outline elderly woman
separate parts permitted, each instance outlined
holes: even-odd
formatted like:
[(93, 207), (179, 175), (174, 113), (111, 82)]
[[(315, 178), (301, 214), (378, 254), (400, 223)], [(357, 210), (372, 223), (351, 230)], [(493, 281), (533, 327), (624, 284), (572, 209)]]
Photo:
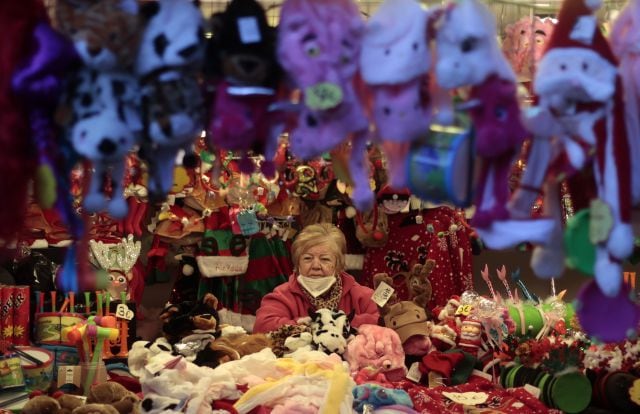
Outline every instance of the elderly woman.
[(268, 332), (276, 329), (285, 324), (296, 324), (298, 319), (308, 316), (309, 309), (325, 309), (341, 310), (348, 314), (355, 310), (352, 326), (357, 327), (363, 324), (377, 324), (379, 316), (377, 305), (371, 299), (374, 290), (357, 283), (353, 277), (344, 271), (344, 257), (346, 250), (346, 241), (342, 232), (332, 224), (323, 223), (307, 226), (299, 233), (292, 246), (292, 257), (296, 272), (290, 276), (289, 281), (279, 286), (271, 293), (265, 296), (257, 313), (253, 332)]

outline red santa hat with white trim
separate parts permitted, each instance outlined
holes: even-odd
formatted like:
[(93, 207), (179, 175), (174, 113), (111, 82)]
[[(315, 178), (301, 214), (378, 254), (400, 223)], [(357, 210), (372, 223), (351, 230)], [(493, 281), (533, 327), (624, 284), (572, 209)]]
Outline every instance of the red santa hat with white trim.
[[(538, 69), (534, 89), (542, 97), (565, 93), (564, 89), (581, 88), (582, 92), (564, 97), (579, 102), (576, 111), (590, 111), (589, 106), (594, 104), (606, 109), (606, 116), (593, 126), (595, 137), (595, 158), (600, 178), (598, 182), (598, 196), (611, 208), (613, 224), (606, 240), (602, 240), (600, 246), (605, 246), (609, 256), (619, 261), (629, 256), (633, 249), (633, 232), (631, 226), (631, 165), (621, 78), (618, 72), (618, 61), (600, 29), (594, 12), (602, 5), (601, 0), (565, 0), (558, 15), (558, 22)], [(596, 265), (596, 274), (601, 289), (614, 291), (616, 275), (598, 275), (600, 266)], [(586, 130), (577, 126), (573, 132), (578, 135)]]

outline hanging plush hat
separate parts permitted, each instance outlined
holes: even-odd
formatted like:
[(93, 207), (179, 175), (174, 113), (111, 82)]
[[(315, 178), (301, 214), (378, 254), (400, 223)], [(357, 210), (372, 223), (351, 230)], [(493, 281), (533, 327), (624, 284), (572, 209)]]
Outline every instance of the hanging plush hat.
[(266, 161), (262, 166), (263, 173), (274, 176), (275, 170), (272, 160), (277, 149), (278, 136), (274, 114), (269, 111), (270, 105), (275, 101), (277, 89), (280, 78), (280, 69), (275, 57), (275, 29), (268, 25), (265, 10), (256, 0), (233, 0), (224, 12), (214, 18), (214, 39), (216, 50), (215, 59), (221, 80), (217, 86), (212, 118), (209, 127), (211, 132), (210, 137), (213, 145), (226, 150), (240, 151), (243, 157), (239, 167), (244, 173), (252, 173), (255, 169), (255, 165), (247, 156), (248, 151), (265, 155)]
[[(634, 237), (630, 222), (632, 201), (629, 144), (624, 116), (625, 112), (621, 79), (617, 72), (617, 61), (599, 27), (594, 13), (602, 4), (597, 0), (565, 0), (558, 16), (559, 22), (551, 38), (548, 49), (540, 62), (534, 85), (535, 92), (540, 96), (540, 100), (556, 112), (569, 114), (575, 122), (565, 133), (572, 136), (565, 145), (569, 161), (574, 168), (580, 169), (590, 156), (589, 148), (595, 149), (594, 170), (599, 199), (592, 201), (592, 210), (600, 220), (592, 222), (591, 240), (597, 244), (596, 251), (595, 277), (602, 292), (608, 296), (616, 296), (622, 283), (621, 262), (633, 251)], [(582, 145), (574, 145), (575, 140)]]
[(173, 172), (178, 151), (182, 149), (190, 156), (184, 159), (185, 166), (194, 159), (191, 146), (202, 133), (204, 118), (204, 104), (197, 76), (197, 72), (204, 57), (204, 22), (200, 10), (189, 0), (163, 0), (158, 2), (149, 2), (145, 4), (140, 13), (146, 21), (135, 69), (141, 80), (142, 94), (142, 109), (145, 121), (146, 142), (143, 151), (145, 160), (149, 165), (149, 193), (152, 198), (164, 198), (173, 185)]
[(356, 91), (355, 78), (357, 71), (364, 23), (357, 6), (352, 0), (286, 0), (282, 6), (278, 37), (277, 56), (283, 68), (295, 86), (302, 91), (301, 106), (296, 125), (289, 135), (290, 148), (294, 155), (304, 159), (310, 159), (333, 149), (351, 137), (352, 146), (349, 166), (354, 189), (351, 197), (357, 208), (364, 210), (371, 206), (373, 198), (369, 185), (369, 173), (366, 163), (365, 152), (369, 126), (361, 100)]
[(405, 161), (409, 148), (408, 143), (419, 138), (427, 133), (431, 115), (427, 73), (431, 65), (431, 59), (427, 35), (428, 13), (416, 0), (385, 0), (369, 20), (366, 27), (360, 59), (361, 74), (363, 79), (371, 88), (373, 96), (373, 115), (378, 138), (385, 142), (384, 150), (388, 160), (391, 184), (397, 187), (404, 186), (406, 180)]

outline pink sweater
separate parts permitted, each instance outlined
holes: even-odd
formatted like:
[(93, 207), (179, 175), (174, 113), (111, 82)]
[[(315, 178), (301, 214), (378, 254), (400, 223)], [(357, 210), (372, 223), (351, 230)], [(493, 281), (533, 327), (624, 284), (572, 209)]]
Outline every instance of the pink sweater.
[[(308, 311), (312, 306), (298, 283), (295, 275), (291, 275), (288, 282), (282, 284), (268, 294), (263, 297), (261, 305), (256, 314), (256, 318), (253, 333), (265, 333), (276, 329), (285, 324), (296, 324), (299, 318), (308, 316)], [(348, 313), (355, 309), (355, 315), (351, 325), (357, 327), (363, 324), (378, 324), (379, 314), (377, 306), (371, 299), (374, 290), (357, 283), (351, 275), (343, 272), (341, 276), (343, 285), (342, 294), (339, 304), (339, 309)]]

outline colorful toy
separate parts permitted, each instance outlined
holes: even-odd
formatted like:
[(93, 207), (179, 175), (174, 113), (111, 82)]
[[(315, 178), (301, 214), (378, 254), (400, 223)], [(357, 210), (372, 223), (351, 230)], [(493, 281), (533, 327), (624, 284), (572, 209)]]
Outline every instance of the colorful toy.
[(525, 16), (514, 23), (507, 25), (505, 29), (505, 37), (502, 43), (502, 50), (520, 80), (531, 80), (534, 74), (537, 64), (541, 58), (551, 36), (557, 20), (548, 17), (542, 18), (535, 16)]

